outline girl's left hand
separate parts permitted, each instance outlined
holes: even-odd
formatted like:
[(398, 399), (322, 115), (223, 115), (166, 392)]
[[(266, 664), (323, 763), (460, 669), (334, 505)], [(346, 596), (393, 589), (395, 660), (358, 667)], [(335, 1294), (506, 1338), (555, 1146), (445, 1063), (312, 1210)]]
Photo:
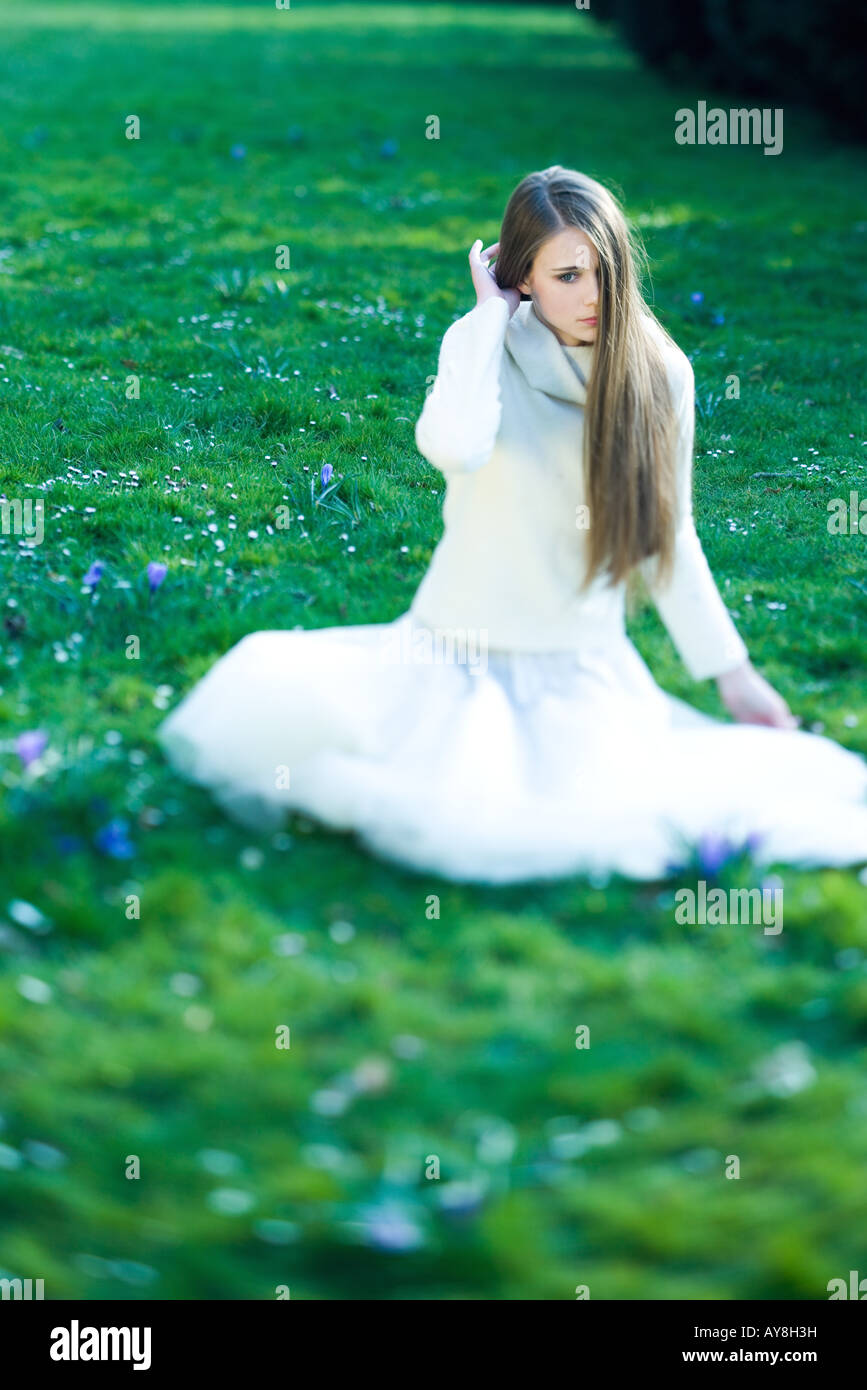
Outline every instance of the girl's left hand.
[(796, 729), (800, 721), (793, 716), (786, 702), (747, 660), (739, 667), (718, 677), (717, 684), (721, 700), (736, 721), (746, 723), (752, 723), (786, 729)]

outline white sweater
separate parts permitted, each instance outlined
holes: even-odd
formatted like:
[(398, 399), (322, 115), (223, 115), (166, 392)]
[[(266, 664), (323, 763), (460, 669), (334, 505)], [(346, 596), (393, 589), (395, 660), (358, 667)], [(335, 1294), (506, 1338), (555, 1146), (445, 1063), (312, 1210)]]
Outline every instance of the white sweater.
[[(441, 342), (437, 376), (415, 427), (416, 446), (445, 477), (444, 533), (410, 608), (415, 620), (429, 628), (471, 630), (483, 635), (489, 649), (532, 651), (576, 649), (624, 634), (625, 584), (613, 585), (602, 575), (581, 592), (587, 527), (581, 455), (586, 384), (593, 361), (593, 346), (564, 347), (536, 314), (531, 300), (521, 301), (511, 319), (506, 300), (492, 297), (449, 326)], [(747, 651), (717, 590), (695, 530), (691, 503), (694, 420), (694, 375), (687, 356), (660, 338), (679, 422), (677, 465), (679, 506), (674, 563), (670, 581), (665, 587), (657, 582), (655, 558), (639, 565), (662, 619), (691, 676), (697, 680), (721, 674), (747, 659)]]

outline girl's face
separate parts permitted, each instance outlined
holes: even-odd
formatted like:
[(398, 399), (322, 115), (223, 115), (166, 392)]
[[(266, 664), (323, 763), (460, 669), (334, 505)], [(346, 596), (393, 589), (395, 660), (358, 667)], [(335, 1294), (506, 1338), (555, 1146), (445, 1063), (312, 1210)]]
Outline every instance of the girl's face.
[(529, 277), (518, 285), (521, 291), (532, 296), (536, 313), (555, 333), (562, 345), (569, 346), (595, 343), (599, 311), (599, 264), (597, 252), (588, 237), (578, 228), (567, 228), (548, 239), (537, 251)]

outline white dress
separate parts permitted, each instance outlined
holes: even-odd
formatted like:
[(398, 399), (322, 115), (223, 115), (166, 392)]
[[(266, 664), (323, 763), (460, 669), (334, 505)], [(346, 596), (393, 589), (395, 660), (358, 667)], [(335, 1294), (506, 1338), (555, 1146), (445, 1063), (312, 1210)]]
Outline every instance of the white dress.
[[(659, 689), (623, 624), (623, 588), (598, 581), (583, 593), (577, 584), (582, 476), (577, 457), (592, 348), (565, 349), (524, 300), (510, 321), (504, 301), (492, 299), (454, 323), (443, 338), (436, 383), (415, 429), (418, 447), (446, 476), (445, 532), (412, 606), (392, 622), (334, 629), (254, 631), (222, 657), (164, 721), (157, 736), (177, 771), (208, 788), (229, 814), (256, 829), (277, 828), (291, 809), (357, 836), (371, 851), (402, 865), (455, 880), (504, 883), (585, 873), (654, 879), (695, 858), (746, 845), (758, 864), (849, 865), (867, 861), (867, 762), (824, 736), (716, 721)], [(693, 375), (686, 357), (669, 344), (666, 355), (680, 420), (681, 512), (673, 580), (658, 586), (652, 562), (642, 568), (663, 619), (690, 672), (699, 680), (736, 666), (746, 652), (707, 569), (691, 515)]]

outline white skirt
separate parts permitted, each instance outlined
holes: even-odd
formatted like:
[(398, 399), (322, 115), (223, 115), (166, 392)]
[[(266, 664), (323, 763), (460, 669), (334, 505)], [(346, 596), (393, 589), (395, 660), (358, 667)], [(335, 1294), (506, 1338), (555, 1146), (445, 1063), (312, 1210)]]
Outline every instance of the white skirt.
[(702, 855), (703, 846), (749, 847), (756, 864), (849, 865), (867, 860), (867, 761), (826, 738), (804, 732), (719, 722), (660, 690), (629, 638), (618, 633), (579, 652), (485, 652), (438, 640), (407, 613), (392, 623), (302, 631), (264, 630), (245, 637), (224, 655), (161, 724), (157, 736), (171, 763), (187, 778), (208, 788), (229, 815), (255, 829), (276, 829), (291, 808), (335, 829), (354, 831), (372, 852), (405, 866), (461, 881), (505, 883), (589, 873), (653, 880)]

